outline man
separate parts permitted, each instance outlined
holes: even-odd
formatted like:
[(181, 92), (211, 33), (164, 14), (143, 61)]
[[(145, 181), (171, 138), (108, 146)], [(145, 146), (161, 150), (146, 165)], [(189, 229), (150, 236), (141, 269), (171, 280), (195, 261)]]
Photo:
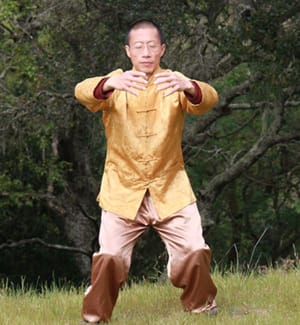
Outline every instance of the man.
[(165, 244), (169, 255), (168, 275), (173, 285), (183, 289), (181, 300), (185, 310), (196, 313), (216, 311), (215, 297), (217, 290), (210, 276), (210, 249), (205, 243), (202, 233), (201, 219), (196, 204), (196, 199), (185, 171), (181, 147), (181, 140), (185, 113), (202, 114), (212, 108), (218, 101), (218, 96), (215, 90), (206, 83), (189, 79), (180, 73), (160, 68), (160, 61), (166, 49), (160, 28), (151, 21), (143, 20), (133, 24), (128, 33), (125, 51), (132, 64), (132, 70), (123, 72), (120, 68), (105, 76), (89, 78), (78, 84), (75, 89), (75, 97), (92, 112), (101, 111), (107, 139), (107, 154), (100, 192), (97, 199), (102, 209), (101, 226), (99, 236), (100, 252), (93, 255), (91, 281), (91, 285), (86, 292), (83, 302), (82, 315), (84, 321), (92, 323), (109, 321), (118, 296), (119, 289), (126, 279), (130, 267), (132, 251), (137, 240), (149, 225), (158, 232)]

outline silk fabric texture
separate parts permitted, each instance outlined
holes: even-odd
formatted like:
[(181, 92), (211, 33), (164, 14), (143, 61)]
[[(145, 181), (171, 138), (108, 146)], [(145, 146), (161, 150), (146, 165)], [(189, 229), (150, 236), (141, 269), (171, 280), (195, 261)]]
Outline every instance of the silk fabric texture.
[(158, 91), (154, 81), (157, 72), (171, 71), (159, 68), (149, 79), (145, 90), (139, 92), (138, 97), (125, 91), (114, 90), (107, 99), (99, 100), (94, 97), (94, 90), (101, 80), (124, 72), (120, 69), (116, 70), (105, 76), (94, 77), (84, 80), (75, 86), (75, 97), (87, 108), (93, 112), (102, 111), (102, 118), (107, 140), (107, 153), (100, 191), (97, 197), (100, 206), (104, 209), (128, 219), (134, 220), (147, 190), (149, 191), (156, 210), (161, 219), (166, 218), (175, 212), (196, 201), (196, 199), (186, 172), (184, 166), (181, 144), (185, 113), (201, 115), (211, 109), (218, 102), (218, 96), (216, 90), (206, 83), (194, 80), (201, 89), (202, 98), (200, 104), (194, 104), (188, 100), (183, 91), (177, 92), (165, 97), (163, 91)]
[(168, 275), (173, 285), (184, 290), (181, 295), (181, 301), (185, 310), (195, 313), (209, 311), (216, 308), (216, 303), (214, 299), (217, 293), (217, 289), (209, 275), (211, 253), (203, 238), (201, 220), (196, 203), (191, 204), (171, 215), (165, 220), (161, 220), (155, 210), (151, 197), (147, 192), (139, 209), (135, 221), (129, 220), (102, 209), (101, 227), (99, 236), (100, 252), (93, 255), (91, 285), (87, 290), (83, 301), (82, 314), (83, 319), (91, 322), (106, 321), (110, 319), (119, 294), (119, 288), (124, 284), (130, 268), (132, 252), (136, 242), (150, 225), (157, 231), (167, 248), (169, 258), (168, 267)]

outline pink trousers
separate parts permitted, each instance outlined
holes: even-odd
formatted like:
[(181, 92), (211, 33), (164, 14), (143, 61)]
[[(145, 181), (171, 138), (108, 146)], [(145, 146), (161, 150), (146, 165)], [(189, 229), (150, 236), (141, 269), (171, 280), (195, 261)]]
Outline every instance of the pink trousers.
[(134, 221), (129, 220), (107, 211), (102, 211), (101, 226), (99, 236), (100, 252), (93, 255), (91, 285), (87, 290), (83, 300), (82, 315), (83, 319), (89, 322), (109, 321), (118, 296), (119, 290), (126, 279), (130, 268), (132, 252), (137, 240), (143, 233), (147, 227), (152, 226), (159, 234), (166, 246), (169, 258), (168, 265), (168, 275), (173, 285), (183, 289), (181, 300), (186, 311), (204, 310), (213, 306), (217, 290), (210, 276), (210, 250), (203, 239), (201, 220), (196, 203), (192, 204), (173, 214), (168, 218), (161, 221), (156, 212), (149, 193), (147, 192)]

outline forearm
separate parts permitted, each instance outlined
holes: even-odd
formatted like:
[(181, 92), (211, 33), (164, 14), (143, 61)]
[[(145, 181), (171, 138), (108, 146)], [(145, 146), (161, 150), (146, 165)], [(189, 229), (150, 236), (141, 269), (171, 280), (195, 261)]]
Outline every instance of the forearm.
[(94, 96), (94, 91), (96, 87), (101, 81), (104, 77), (92, 77), (94, 78), (89, 78), (81, 82), (76, 85), (74, 94), (76, 99), (87, 108), (92, 111), (97, 111), (101, 109), (99, 100)]

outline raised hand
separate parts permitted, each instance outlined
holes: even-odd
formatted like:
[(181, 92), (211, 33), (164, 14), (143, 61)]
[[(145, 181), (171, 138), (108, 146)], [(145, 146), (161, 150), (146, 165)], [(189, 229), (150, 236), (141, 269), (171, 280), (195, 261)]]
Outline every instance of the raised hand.
[(177, 91), (183, 91), (187, 92), (192, 95), (193, 95), (195, 94), (195, 90), (193, 85), (191, 81), (187, 78), (179, 75), (174, 72), (163, 72), (161, 73), (157, 73), (155, 76), (156, 80), (155, 78), (154, 84), (158, 85), (157, 90), (161, 91), (164, 90), (169, 90), (164, 93), (164, 96), (168, 96)]
[(147, 84), (147, 77), (145, 73), (143, 72), (138, 71), (134, 70), (129, 70), (131, 71), (126, 71), (122, 74), (110, 77), (105, 83), (103, 87), (103, 91), (106, 92), (111, 90), (118, 89), (116, 90), (126, 91), (134, 95), (138, 96), (138, 92), (137, 92), (133, 89), (144, 90), (145, 90), (145, 86), (143, 86)]

